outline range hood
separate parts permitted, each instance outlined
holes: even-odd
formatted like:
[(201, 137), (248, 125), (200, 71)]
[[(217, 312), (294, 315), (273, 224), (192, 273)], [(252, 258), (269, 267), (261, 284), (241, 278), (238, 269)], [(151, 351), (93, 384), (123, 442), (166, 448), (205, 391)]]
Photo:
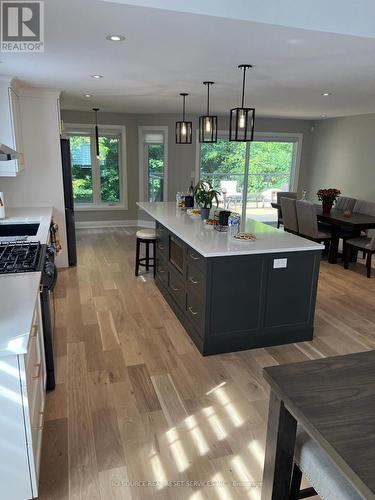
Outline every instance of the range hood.
[(0, 144), (0, 161), (3, 161), (16, 160), (20, 158), (20, 154), (11, 148), (1, 143)]

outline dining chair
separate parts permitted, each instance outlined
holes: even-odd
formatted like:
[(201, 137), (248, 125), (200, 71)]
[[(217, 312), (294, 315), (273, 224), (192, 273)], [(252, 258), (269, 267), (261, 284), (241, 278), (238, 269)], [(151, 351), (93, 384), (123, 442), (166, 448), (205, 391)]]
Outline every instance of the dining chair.
[(339, 197), (336, 202), (335, 207), (335, 208), (340, 210), (353, 212), (355, 204), (356, 204), (357, 200), (353, 198), (343, 196), (339, 196)]
[(283, 215), (283, 221), (284, 231), (290, 232), (297, 235), (299, 231), (298, 224), (296, 208), (296, 199), (289, 197), (282, 197), (280, 200), (281, 208)]
[[(281, 206), (281, 198), (291, 198), (296, 200), (297, 198), (297, 193), (295, 192), (284, 191), (280, 191), (276, 193), (277, 204)], [(283, 225), (283, 221), (282, 208), (278, 208), (278, 216), (277, 227), (278, 229), (282, 223)]]
[(300, 235), (317, 242), (324, 242), (327, 250), (328, 250), (329, 244), (331, 238), (331, 234), (329, 230), (319, 228), (318, 224), (316, 206), (313, 202), (305, 200), (297, 200), (296, 203), (297, 216), (299, 231)]
[(358, 213), (367, 215), (371, 215), (375, 216), (375, 203), (373, 202), (362, 200), (357, 200), (355, 204), (353, 209), (353, 213)]
[(346, 240), (345, 244), (344, 259), (344, 268), (349, 269), (350, 251), (351, 247), (362, 251), (366, 259), (367, 277), (371, 279), (371, 270), (372, 256), (375, 252), (375, 230), (369, 230), (366, 236), (359, 237)]
[[(311, 497), (317, 495), (322, 499), (337, 500), (360, 500), (362, 498), (354, 489), (348, 481), (340, 472), (328, 456), (322, 449), (307, 433), (302, 426), (298, 425), (297, 432), (294, 459), (294, 465), (290, 490), (289, 500), (294, 500)], [(301, 489), (301, 485), (302, 473), (312, 486), (311, 488)]]

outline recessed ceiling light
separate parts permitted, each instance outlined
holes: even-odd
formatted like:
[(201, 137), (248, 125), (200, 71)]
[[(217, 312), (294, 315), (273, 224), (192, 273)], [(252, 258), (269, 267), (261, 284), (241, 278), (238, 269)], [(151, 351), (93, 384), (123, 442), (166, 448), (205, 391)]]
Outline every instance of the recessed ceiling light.
[(92, 94), (85, 94), (84, 96), (87, 98), (91, 98), (92, 96)]
[(101, 75), (92, 75), (91, 78), (98, 79), (100, 79), (104, 77)]
[(324, 92), (322, 93), (321, 94), (321, 95), (327, 97), (325, 96), (329, 96), (333, 94), (330, 92)]
[(110, 34), (106, 36), (106, 38), (107, 40), (117, 42), (126, 40), (125, 39), (125, 37), (121, 35), (114, 34)]
[(325, 118), (328, 116), (325, 114), (321, 114), (320, 116), (321, 118)]

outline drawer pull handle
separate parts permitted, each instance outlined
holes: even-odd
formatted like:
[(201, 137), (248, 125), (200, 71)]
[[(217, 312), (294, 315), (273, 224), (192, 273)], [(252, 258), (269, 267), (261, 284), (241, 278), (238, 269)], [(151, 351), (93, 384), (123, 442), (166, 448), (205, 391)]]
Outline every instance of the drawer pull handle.
[(192, 284), (198, 284), (201, 282), (198, 280), (196, 280), (192, 277), (190, 277), (189, 280)]
[(36, 371), (36, 375), (32, 377), (34, 379), (38, 379), (40, 376), (41, 367), (41, 363), (40, 363), (33, 365), (35, 366), (37, 370)]
[(158, 272), (161, 274), (165, 273), (167, 271), (165, 270), (164, 270), (160, 268), (159, 268)]
[(193, 316), (197, 315), (198, 313), (196, 310), (195, 312), (191, 306), (189, 306), (188, 309)]
[(175, 291), (179, 291), (180, 289), (176, 287), (175, 288), (172, 284), (171, 286), (172, 290)]
[(190, 257), (194, 260), (200, 260), (200, 257), (196, 257), (193, 253), (190, 253)]
[(160, 250), (164, 250), (165, 248), (165, 246), (159, 244), (158, 247)]
[(31, 338), (33, 338), (37, 336), (38, 326), (39, 325), (36, 324), (32, 325), (31, 332)]
[(39, 412), (39, 424), (36, 428), (36, 430), (42, 431), (44, 427), (44, 412)]

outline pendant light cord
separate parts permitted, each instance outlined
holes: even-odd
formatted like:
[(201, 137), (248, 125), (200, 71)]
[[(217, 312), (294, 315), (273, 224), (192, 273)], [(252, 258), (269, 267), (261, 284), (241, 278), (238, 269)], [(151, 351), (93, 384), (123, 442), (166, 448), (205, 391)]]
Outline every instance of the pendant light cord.
[(207, 116), (209, 116), (209, 103), (210, 87), (210, 83), (207, 83)]
[(246, 66), (244, 66), (243, 69), (243, 79), (242, 94), (242, 98), (241, 107), (244, 108), (244, 103), (245, 87), (246, 71)]
[(183, 120), (181, 121), (185, 122), (185, 101), (186, 97), (187, 96), (183, 95)]

